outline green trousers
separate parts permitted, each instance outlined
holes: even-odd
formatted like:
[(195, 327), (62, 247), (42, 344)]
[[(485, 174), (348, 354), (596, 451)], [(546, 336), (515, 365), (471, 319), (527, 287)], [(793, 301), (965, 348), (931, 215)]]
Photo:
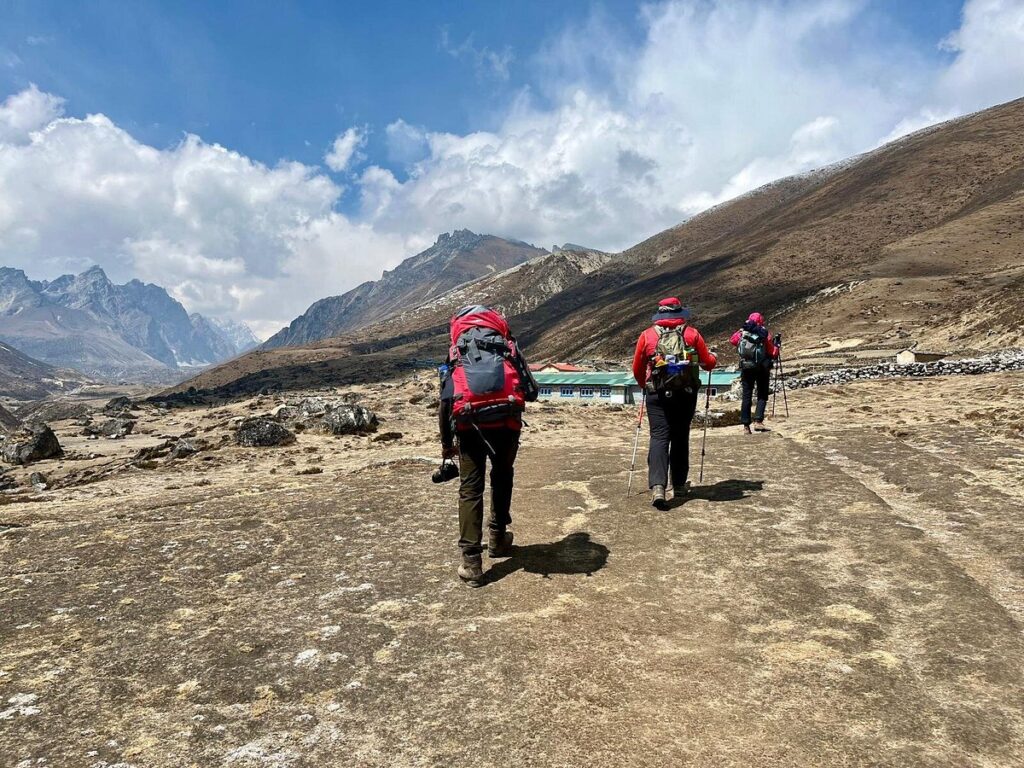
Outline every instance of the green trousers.
[[(490, 459), (491, 512), (488, 528), (503, 532), (511, 522), (510, 512), (514, 475), (514, 465), (519, 445), (519, 431), (506, 428), (482, 429), (482, 436), (476, 432), (459, 432), (460, 468), (459, 517), (460, 534), (459, 546), (465, 555), (476, 555), (482, 553), (483, 518), (486, 462)], [(495, 454), (490, 456), (484, 438)]]

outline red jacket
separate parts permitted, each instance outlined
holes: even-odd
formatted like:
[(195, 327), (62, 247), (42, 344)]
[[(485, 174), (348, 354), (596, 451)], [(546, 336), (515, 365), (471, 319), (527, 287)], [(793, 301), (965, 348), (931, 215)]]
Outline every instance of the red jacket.
[[(766, 332), (765, 348), (769, 358), (777, 360), (779, 351), (773, 342), (773, 338), (765, 326), (760, 326)], [(734, 333), (730, 339), (730, 343), (734, 346), (738, 347), (742, 334), (743, 330), (742, 328)]]
[[(645, 385), (650, 373), (650, 366), (651, 360), (654, 356), (659, 337), (656, 328), (652, 326), (644, 331), (638, 339), (636, 346), (632, 368), (635, 379), (641, 387)], [(698, 355), (700, 367), (707, 371), (713, 370), (718, 362), (716, 356), (709, 351), (703, 338), (697, 329), (692, 326), (686, 326), (683, 333), (683, 338), (686, 345), (695, 349)], [(683, 325), (686, 321), (679, 319), (657, 321), (655, 325), (671, 328)]]

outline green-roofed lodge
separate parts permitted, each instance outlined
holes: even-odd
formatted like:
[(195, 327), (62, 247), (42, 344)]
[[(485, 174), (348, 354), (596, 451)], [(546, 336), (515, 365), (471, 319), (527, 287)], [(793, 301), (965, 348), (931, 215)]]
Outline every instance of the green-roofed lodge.
[[(581, 371), (579, 372), (538, 372), (534, 374), (540, 389), (539, 400), (550, 401), (601, 402), (611, 404), (630, 404), (637, 402), (641, 391), (630, 371), (599, 372), (593, 371)], [(711, 392), (713, 396), (728, 390), (739, 375), (737, 372), (717, 371), (712, 373)], [(702, 383), (707, 384), (707, 373), (702, 373)]]

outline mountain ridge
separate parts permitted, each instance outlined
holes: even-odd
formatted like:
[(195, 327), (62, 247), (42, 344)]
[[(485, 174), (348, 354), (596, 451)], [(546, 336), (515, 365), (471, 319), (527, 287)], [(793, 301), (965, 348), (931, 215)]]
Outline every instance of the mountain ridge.
[(441, 234), (431, 247), (406, 259), (393, 269), (384, 272), (379, 280), (365, 282), (341, 295), (327, 297), (316, 302), (290, 324), (266, 341), (262, 348), (269, 349), (320, 341), (379, 321), (436, 297), (460, 285), (506, 269), (548, 252), (521, 241), (479, 234), (464, 229)]
[(207, 366), (235, 356), (240, 351), (230, 333), (198, 314), (191, 315), (159, 285), (133, 280), (119, 286), (111, 282), (101, 267), (93, 266), (77, 275), (62, 275), (51, 281), (31, 281), (22, 270), (0, 266), (0, 338), (24, 353), (45, 362), (105, 377), (166, 378), (183, 368)]

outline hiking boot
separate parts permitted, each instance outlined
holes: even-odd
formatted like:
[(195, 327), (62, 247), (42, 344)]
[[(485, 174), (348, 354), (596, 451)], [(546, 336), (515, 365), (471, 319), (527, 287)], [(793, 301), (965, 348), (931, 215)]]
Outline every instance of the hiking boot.
[(686, 481), (682, 486), (673, 486), (673, 499), (682, 499), (687, 496), (692, 485), (690, 481)]
[(762, 422), (755, 422), (754, 426), (754, 430), (758, 432), (767, 432), (772, 431)]
[(668, 509), (665, 492), (665, 487), (660, 485), (652, 487), (652, 505), (657, 509), (663, 511)]
[(744, 433), (748, 435), (752, 434), (751, 428), (749, 424), (744, 424), (743, 427)]
[(490, 530), (488, 540), (488, 556), (491, 558), (502, 558), (510, 556), (512, 552), (512, 545), (514, 536), (513, 532), (505, 530)]
[(476, 555), (463, 555), (463, 560), (457, 571), (458, 575), (468, 586), (475, 587), (483, 586), (482, 555)]

